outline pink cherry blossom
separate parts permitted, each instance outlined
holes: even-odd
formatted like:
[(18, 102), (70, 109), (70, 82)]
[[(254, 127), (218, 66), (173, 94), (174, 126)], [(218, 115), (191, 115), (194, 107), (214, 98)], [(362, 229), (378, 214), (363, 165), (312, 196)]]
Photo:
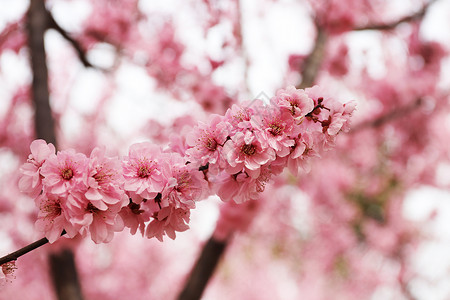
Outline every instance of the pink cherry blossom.
[(297, 89), (293, 86), (290, 86), (285, 89), (282, 89), (277, 92), (275, 97), (270, 101), (283, 110), (286, 110), (290, 112), (294, 118), (299, 118), (304, 116), (312, 111), (314, 107), (314, 103), (312, 99), (306, 94), (304, 90)]
[(285, 111), (273, 110), (267, 110), (261, 115), (256, 115), (252, 117), (252, 123), (254, 127), (260, 129), (255, 133), (261, 136), (261, 139), (266, 141), (270, 147), (276, 151), (277, 156), (284, 157), (290, 153), (290, 148), (295, 145), (292, 137), (296, 136), (298, 127), (294, 125), (294, 120), (291, 114)]
[(216, 193), (221, 199), (223, 201), (227, 202), (232, 200), (233, 201), (240, 204), (250, 200), (255, 200), (260, 197), (260, 193), (264, 191), (266, 184), (271, 180), (272, 173), (269, 165), (262, 168), (258, 177), (254, 178), (243, 172), (234, 175), (230, 175), (225, 172), (216, 177), (214, 182), (213, 182)]
[(276, 157), (274, 149), (270, 148), (266, 140), (262, 137), (255, 134), (251, 130), (246, 130), (245, 133), (241, 132), (237, 132), (232, 138), (225, 143), (223, 152), (228, 164), (225, 169), (231, 174), (235, 174), (241, 171), (245, 167), (248, 175), (255, 178), (259, 175), (259, 171), (261, 166), (269, 162), (273, 161)]
[[(149, 201), (145, 202), (143, 201), (139, 204), (133, 203), (135, 202), (130, 201), (128, 206), (124, 207), (120, 210), (119, 214), (123, 221), (125, 227), (130, 228), (130, 232), (133, 236), (137, 232), (138, 228), (143, 237), (144, 236), (146, 224), (154, 213), (159, 210), (159, 208), (154, 201)], [(153, 209), (149, 209), (147, 202), (153, 202)]]
[(244, 101), (241, 105), (234, 104), (231, 108), (226, 111), (225, 116), (223, 121), (229, 123), (232, 127), (231, 135), (238, 131), (242, 131), (246, 129), (250, 129), (253, 127), (250, 122), (253, 115), (258, 115), (265, 111), (266, 107), (263, 101), (259, 99), (256, 99), (252, 101)]
[(163, 174), (167, 179), (167, 183), (162, 193), (162, 198), (160, 204), (163, 208), (171, 205), (176, 208), (191, 209), (195, 208), (195, 202), (201, 200), (207, 194), (208, 188), (207, 182), (205, 181), (203, 172), (192, 168), (189, 163), (187, 166), (185, 159), (175, 153), (165, 157), (163, 165)]
[(85, 179), (87, 188), (87, 190), (84, 196), (97, 208), (101, 210), (107, 210), (108, 205), (119, 204), (122, 206), (128, 205), (129, 200), (121, 186), (124, 180), (122, 175), (120, 162), (117, 159), (105, 157), (105, 148), (95, 148), (92, 152), (90, 157), (89, 164)]
[(74, 149), (68, 149), (70, 150), (58, 151), (57, 155), (51, 154), (41, 167), (41, 173), (44, 178), (43, 180), (44, 192), (48, 192), (61, 195), (71, 192), (85, 189), (85, 185), (82, 179), (86, 171), (88, 160), (84, 154), (80, 153), (76, 153)]
[(311, 134), (303, 134), (295, 139), (295, 144), (292, 148), (292, 151), (288, 157), (287, 164), (288, 168), (293, 175), (297, 176), (300, 169), (302, 169), (306, 172), (309, 172), (311, 168), (310, 162), (310, 158), (315, 157), (320, 157), (317, 151), (316, 152), (315, 142)]
[(176, 208), (172, 206), (164, 207), (158, 212), (154, 215), (154, 219), (149, 223), (146, 229), (145, 235), (149, 238), (156, 237), (159, 241), (163, 241), (163, 236), (166, 235), (171, 239), (175, 239), (176, 235), (175, 231), (181, 232), (185, 231), (190, 228), (188, 226), (190, 215), (190, 211), (180, 208)]
[(187, 143), (191, 148), (186, 151), (186, 155), (188, 156), (190, 162), (197, 166), (203, 166), (207, 164), (210, 166), (209, 171), (217, 174), (218, 167), (223, 167), (223, 163), (221, 154), (223, 146), (230, 132), (230, 124), (224, 121), (222, 116), (217, 115), (213, 115), (210, 119), (208, 124), (200, 122), (187, 136)]
[(81, 195), (79, 200), (75, 201), (80, 204), (76, 207), (72, 206), (69, 208), (70, 222), (79, 227), (79, 231), (82, 236), (89, 234), (92, 240), (96, 243), (106, 243), (111, 241), (114, 235), (114, 232), (122, 231), (124, 227), (124, 223), (119, 214), (118, 214), (122, 207), (122, 203), (108, 204), (105, 209), (100, 209), (93, 205), (91, 201)]
[(48, 144), (43, 140), (34, 140), (30, 146), (31, 153), (28, 158), (27, 163), (23, 164), (20, 170), (22, 175), (19, 181), (19, 189), (23, 192), (27, 193), (34, 198), (38, 196), (42, 189), (42, 180), (43, 176), (39, 173), (42, 165), (45, 161), (51, 154), (55, 155), (55, 148), (52, 144)]
[(139, 203), (143, 199), (151, 199), (155, 198), (157, 194), (161, 192), (165, 184), (165, 180), (161, 172), (161, 167), (158, 159), (161, 154), (161, 151), (159, 147), (150, 143), (146, 142), (144, 143), (133, 144), (130, 148), (128, 157), (123, 162), (123, 175), (125, 179), (124, 189), (129, 192), (135, 203)]
[(52, 243), (56, 241), (64, 230), (66, 231), (68, 236), (72, 238), (78, 234), (79, 226), (74, 225), (73, 223), (69, 221), (70, 217), (67, 206), (67, 198), (59, 195), (49, 194), (40, 195), (35, 201), (39, 208), (38, 218), (36, 222), (36, 226), (37, 230), (43, 232), (45, 237)]

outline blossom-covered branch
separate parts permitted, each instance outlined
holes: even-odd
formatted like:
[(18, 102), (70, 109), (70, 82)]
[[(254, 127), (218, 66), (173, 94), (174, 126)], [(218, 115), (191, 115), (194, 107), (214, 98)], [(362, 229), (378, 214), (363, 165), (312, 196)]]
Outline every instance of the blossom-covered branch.
[(286, 166), (295, 174), (302, 168), (307, 167), (307, 160), (321, 151), (331, 148), (338, 132), (349, 129), (348, 123), (355, 106), (353, 102), (341, 104), (316, 86), (305, 90), (299, 90), (292, 87), (277, 92), (270, 105), (265, 105), (260, 99), (231, 107), (224, 116), (212, 115), (207, 123), (199, 123), (188, 135), (175, 137), (167, 149), (146, 142), (131, 145), (128, 156), (121, 159), (106, 156), (104, 148), (95, 148), (89, 157), (72, 149), (55, 152), (55, 147), (42, 140), (33, 140), (28, 161), (21, 168), (22, 176), (19, 182), (20, 189), (34, 198), (39, 211), (36, 226), (51, 243), (55, 242), (64, 230), (70, 238), (77, 235), (88, 236), (96, 243), (110, 242), (115, 233), (127, 227), (133, 235), (138, 231), (144, 236), (162, 241), (164, 235), (174, 239), (177, 233), (188, 229), (190, 210), (196, 207), (196, 202), (215, 192), (223, 201), (245, 202), (258, 197), (272, 177), (280, 174)]

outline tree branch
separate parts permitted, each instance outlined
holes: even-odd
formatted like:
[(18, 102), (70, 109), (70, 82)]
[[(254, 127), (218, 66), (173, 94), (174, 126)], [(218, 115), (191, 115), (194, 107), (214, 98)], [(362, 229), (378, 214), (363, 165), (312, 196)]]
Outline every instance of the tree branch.
[(49, 258), (51, 270), (53, 275), (52, 277), (58, 298), (58, 299), (83, 300), (80, 283), (78, 279), (78, 275), (75, 264), (72, 251), (66, 249), (56, 254), (50, 254)]
[(48, 71), (46, 61), (46, 56), (44, 44), (44, 35), (48, 25), (48, 21), (44, 1), (42, 0), (34, 0), (30, 2), (28, 14), (27, 23), (29, 50), (31, 61), (31, 70), (33, 75), (32, 86), (32, 97), (35, 110), (35, 127), (37, 138), (43, 139), (48, 143), (52, 143), (56, 146), (56, 137), (54, 127), (54, 121), (52, 115), (49, 101), (48, 78)]
[(178, 300), (195, 300), (200, 299), (219, 261), (225, 250), (227, 245), (226, 241), (222, 242), (215, 239), (212, 236), (205, 245), (196, 263), (193, 268), (188, 280), (179, 296), (178, 295)]
[[(49, 242), (47, 238), (43, 238), (30, 244), (18, 250), (0, 258), (0, 265), (1, 265), (8, 262), (17, 260), (17, 259), (23, 255), (36, 249), (48, 243)], [(62, 237), (66, 232), (64, 229), (61, 234)]]
[(80, 61), (85, 67), (96, 68), (98, 67), (93, 66), (88, 60), (86, 56), (85, 50), (82, 47), (79, 42), (70, 36), (67, 31), (66, 31), (62, 28), (60, 26), (53, 17), (51, 13), (47, 10), (46, 11), (46, 12), (48, 20), (48, 28), (50, 28), (56, 30), (64, 39), (68, 41), (76, 52)]
[(354, 126), (349, 132), (350, 134), (355, 133), (361, 130), (371, 128), (377, 128), (389, 122), (407, 115), (422, 105), (423, 101), (420, 97), (413, 102), (400, 108), (391, 110), (385, 114), (380, 116), (375, 119), (362, 122)]
[(411, 22), (422, 19), (423, 17), (426, 13), (430, 5), (436, 1), (437, 0), (431, 0), (423, 6), (422, 9), (412, 15), (406, 16), (396, 21), (390, 23), (378, 24), (373, 24), (354, 28), (353, 31), (374, 30), (391, 30), (396, 28), (399, 24), (404, 23)]
[(301, 83), (295, 88), (302, 89), (306, 88), (311, 87), (314, 83), (317, 77), (323, 58), (325, 50), (325, 45), (327, 40), (327, 36), (324, 30), (317, 25), (317, 34), (313, 50), (311, 52), (306, 59), (301, 73), (302, 79)]
[[(57, 149), (55, 127), (49, 100), (48, 75), (44, 42), (44, 35), (50, 24), (49, 14), (46, 9), (44, 0), (31, 0), (29, 8), (27, 22), (29, 50), (31, 61), (31, 71), (33, 75), (32, 88), (32, 97), (35, 109), (35, 128), (37, 138), (43, 139), (48, 143), (52, 143)], [(75, 266), (73, 253), (68, 250), (58, 254), (54, 254), (49, 258), (51, 262), (58, 261), (51, 264), (51, 274), (59, 300), (81, 300), (81, 291)], [(38, 247), (47, 243), (46, 239), (41, 239), (34, 245)], [(71, 276), (63, 276), (60, 274), (67, 274), (71, 272)], [(69, 290), (73, 291), (69, 293), (63, 292)]]

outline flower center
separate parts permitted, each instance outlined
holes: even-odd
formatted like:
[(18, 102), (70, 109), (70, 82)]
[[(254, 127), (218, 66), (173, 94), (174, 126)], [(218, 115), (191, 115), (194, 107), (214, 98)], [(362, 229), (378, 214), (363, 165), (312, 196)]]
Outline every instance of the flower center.
[[(101, 167), (96, 169), (96, 174), (92, 176), (96, 181), (100, 185), (109, 181), (113, 176), (112, 172), (110, 173), (109, 173), (102, 168)], [(110, 171), (109, 169), (108, 171)]]
[(215, 139), (211, 138), (207, 138), (205, 142), (205, 147), (210, 151), (215, 151), (217, 149), (217, 145), (218, 145)]
[(138, 177), (142, 178), (146, 178), (150, 176), (153, 170), (153, 169), (150, 165), (142, 164), (138, 167), (137, 173)]
[(189, 186), (191, 181), (191, 177), (189, 173), (190, 172), (184, 172), (180, 174), (177, 179), (177, 185), (176, 190), (180, 192), (190, 187)]
[(256, 147), (252, 144), (243, 144), (241, 148), (241, 152), (248, 156), (254, 155), (256, 151)]
[(59, 201), (48, 201), (41, 207), (41, 211), (45, 213), (45, 218), (48, 218), (53, 219), (61, 215), (62, 211)]
[(284, 126), (283, 126), (277, 122), (278, 123), (273, 123), (268, 126), (270, 127), (269, 131), (272, 135), (276, 136), (281, 135), (284, 129)]
[(73, 176), (73, 170), (70, 168), (67, 167), (61, 171), (61, 177), (65, 180), (70, 180)]

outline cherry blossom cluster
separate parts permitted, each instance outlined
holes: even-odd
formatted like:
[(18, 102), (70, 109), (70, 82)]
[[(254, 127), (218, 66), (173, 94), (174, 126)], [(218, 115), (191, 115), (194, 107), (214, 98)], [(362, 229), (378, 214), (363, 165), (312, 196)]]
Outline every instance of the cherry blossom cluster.
[(196, 208), (196, 203), (215, 192), (223, 201), (244, 202), (257, 199), (271, 178), (279, 174), (286, 166), (295, 175), (300, 168), (308, 169), (308, 157), (317, 156), (322, 149), (327, 149), (333, 144), (337, 134), (348, 127), (348, 122), (355, 106), (353, 102), (341, 104), (316, 87), (300, 91), (292, 87), (277, 92), (268, 106), (259, 100), (232, 106), (224, 116), (212, 115), (207, 123), (200, 122), (185, 136), (174, 137), (171, 144), (165, 149), (148, 142), (134, 144), (130, 147), (128, 156), (121, 158), (106, 156), (104, 148), (94, 148), (89, 157), (72, 149), (55, 152), (55, 147), (42, 140), (36, 140), (31, 143), (31, 153), (27, 162), (21, 167), (22, 176), (19, 182), (20, 189), (34, 198), (39, 211), (36, 226), (53, 243), (64, 231), (69, 237), (89, 235), (95, 243), (109, 242), (116, 232), (128, 227), (133, 235), (139, 230), (143, 236), (150, 238), (155, 237), (162, 241), (164, 234), (174, 240), (176, 233), (189, 229), (190, 210)]

